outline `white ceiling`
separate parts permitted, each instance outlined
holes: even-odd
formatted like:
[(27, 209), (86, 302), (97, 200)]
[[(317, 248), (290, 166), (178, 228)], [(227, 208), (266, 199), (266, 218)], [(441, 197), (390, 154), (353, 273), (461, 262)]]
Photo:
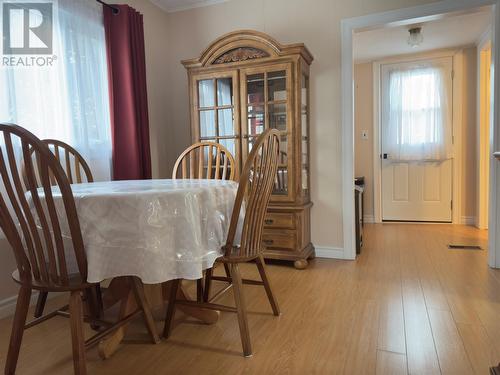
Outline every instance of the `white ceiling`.
[(149, 0), (168, 12), (173, 12), (185, 10), (200, 7), (212, 5), (230, 0)]
[(390, 56), (428, 51), (438, 49), (470, 45), (476, 43), (481, 36), (487, 31), (490, 26), (491, 13), (487, 11), (474, 13), (450, 16), (437, 20), (421, 23), (424, 40), (420, 46), (415, 48), (410, 47), (407, 42), (409, 26), (388, 27), (355, 33), (353, 39), (353, 50), (354, 60), (358, 62), (375, 60)]

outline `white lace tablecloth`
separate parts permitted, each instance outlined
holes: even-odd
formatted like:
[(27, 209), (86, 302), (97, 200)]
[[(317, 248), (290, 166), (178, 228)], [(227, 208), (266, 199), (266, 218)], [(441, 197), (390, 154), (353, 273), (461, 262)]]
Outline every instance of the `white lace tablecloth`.
[[(216, 258), (222, 254), (221, 247), (225, 244), (238, 184), (232, 181), (210, 180), (141, 180), (137, 181), (119, 181), (76, 184), (72, 186), (88, 261), (88, 282), (97, 282), (114, 277), (133, 275), (140, 277), (144, 283), (155, 284), (178, 278), (197, 279), (201, 277), (203, 270), (212, 266)], [(55, 201), (62, 209), (62, 201), (55, 194)]]

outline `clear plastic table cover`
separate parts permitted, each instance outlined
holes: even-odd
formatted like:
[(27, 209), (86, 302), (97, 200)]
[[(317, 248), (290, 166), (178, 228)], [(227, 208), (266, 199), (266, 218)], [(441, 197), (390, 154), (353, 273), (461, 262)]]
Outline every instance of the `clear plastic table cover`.
[[(77, 209), (88, 261), (88, 282), (97, 282), (114, 277), (134, 275), (140, 277), (144, 283), (153, 284), (179, 278), (190, 279), (200, 279), (203, 270), (212, 266), (216, 258), (223, 254), (221, 248), (225, 243), (238, 185), (236, 182), (219, 180), (137, 180), (87, 183), (71, 185)], [(57, 199), (58, 195), (55, 191), (54, 196), (57, 210), (63, 210), (62, 199)], [(69, 238), (69, 228), (63, 228), (63, 236)]]

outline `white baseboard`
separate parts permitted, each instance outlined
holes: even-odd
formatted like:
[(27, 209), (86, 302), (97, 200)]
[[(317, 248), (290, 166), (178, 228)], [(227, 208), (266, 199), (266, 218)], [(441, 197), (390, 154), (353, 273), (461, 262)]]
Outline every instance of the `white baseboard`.
[(375, 219), (374, 215), (364, 215), (363, 218), (364, 223), (369, 224), (375, 223)]
[(476, 217), (472, 216), (461, 216), (460, 220), (460, 224), (465, 225), (476, 225)]
[(315, 246), (315, 251), (316, 257), (320, 258), (337, 259), (345, 259), (344, 252), (342, 248), (324, 247)]
[[(17, 299), (17, 295), (0, 300), (0, 319), (6, 318), (12, 316), (15, 311)], [(30, 307), (36, 304), (38, 296), (38, 291), (33, 290), (30, 301)], [(47, 298), (50, 299), (61, 295), (61, 293), (57, 293), (53, 292), (54, 293), (49, 293)]]

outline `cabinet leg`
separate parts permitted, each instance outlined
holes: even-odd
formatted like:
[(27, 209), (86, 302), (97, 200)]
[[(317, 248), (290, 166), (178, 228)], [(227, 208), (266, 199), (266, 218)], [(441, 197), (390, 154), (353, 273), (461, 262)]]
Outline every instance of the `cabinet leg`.
[(297, 269), (302, 270), (308, 267), (308, 261), (305, 259), (299, 259), (294, 262), (294, 267)]

